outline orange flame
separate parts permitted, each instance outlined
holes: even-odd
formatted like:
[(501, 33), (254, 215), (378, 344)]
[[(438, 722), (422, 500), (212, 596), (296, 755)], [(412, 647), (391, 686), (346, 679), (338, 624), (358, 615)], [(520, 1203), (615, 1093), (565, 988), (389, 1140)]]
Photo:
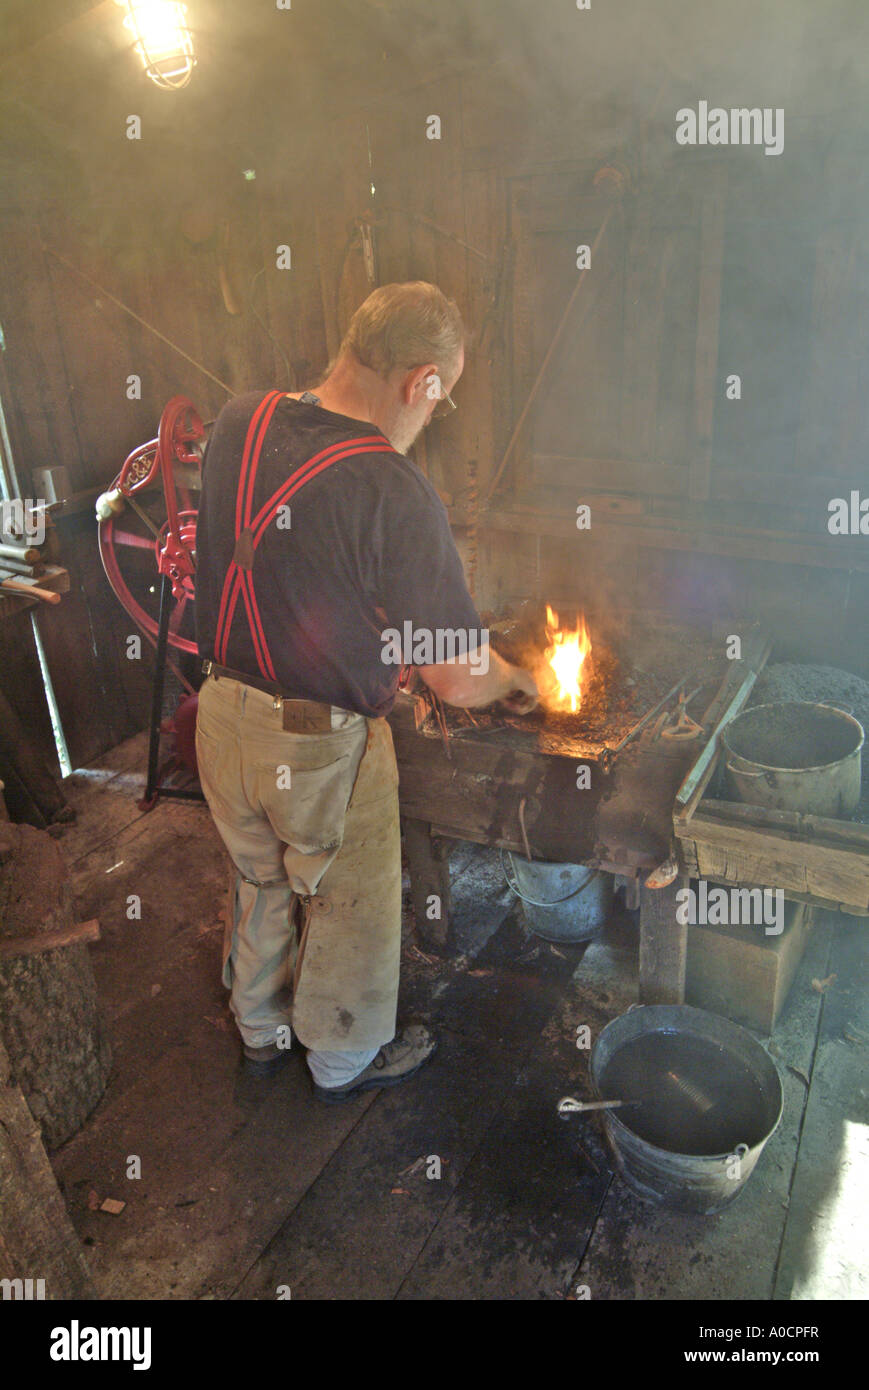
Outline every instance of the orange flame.
[(554, 676), (555, 686), (548, 698), (551, 708), (573, 712), (579, 709), (582, 698), (582, 676), (583, 666), (591, 650), (591, 642), (584, 619), (578, 616), (575, 630), (560, 629), (559, 615), (547, 605), (547, 617), (546, 636), (548, 645), (545, 658)]

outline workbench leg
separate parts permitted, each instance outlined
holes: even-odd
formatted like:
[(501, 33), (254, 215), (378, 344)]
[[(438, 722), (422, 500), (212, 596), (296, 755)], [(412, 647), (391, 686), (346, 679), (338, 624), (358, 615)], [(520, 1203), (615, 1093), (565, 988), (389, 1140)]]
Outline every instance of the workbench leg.
[(171, 580), (168, 575), (162, 573), (161, 578), (158, 636), (153, 679), (147, 782), (143, 803), (151, 803), (156, 799), (159, 789), (158, 769), (159, 761), (160, 732), (161, 728), (169, 625), (172, 602)]
[(640, 888), (640, 931), (639, 1002), (643, 1004), (684, 1004), (687, 941), (687, 924), (683, 925), (677, 921), (677, 895), (680, 889), (689, 886), (688, 876), (677, 876), (673, 883), (664, 888), (653, 890), (647, 888), (644, 881)]
[(454, 952), (455, 944), (452, 923), (449, 865), (449, 841), (431, 834), (430, 823), (404, 817), (402, 825), (411, 883), (411, 890), (417, 933), (424, 947), (438, 954), (448, 955)]

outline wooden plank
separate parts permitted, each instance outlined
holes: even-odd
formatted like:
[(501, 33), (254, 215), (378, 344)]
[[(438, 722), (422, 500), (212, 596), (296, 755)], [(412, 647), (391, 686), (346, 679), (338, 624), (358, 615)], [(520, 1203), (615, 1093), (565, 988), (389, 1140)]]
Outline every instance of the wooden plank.
[[(3, 673), (3, 689), (9, 702), (20, 719), (26, 740), (38, 758), (55, 774), (59, 773), (57, 754), (31, 623), (26, 601), (22, 601), (0, 627), (0, 663)], [(37, 781), (42, 785), (41, 776)]]
[[(869, 571), (869, 554), (858, 537), (807, 536), (743, 527), (718, 532), (711, 521), (661, 519), (648, 513), (640, 520), (632, 521), (628, 515), (599, 522), (595, 528), (596, 538), (618, 544), (635, 543), (647, 548), (694, 552), (780, 563), (865, 572)], [(479, 524), (494, 531), (527, 534), (531, 530), (547, 536), (576, 536), (575, 504), (555, 511), (550, 508), (486, 507)], [(455, 505), (448, 511), (453, 526), (467, 526), (470, 519), (466, 507)]]
[(366, 279), (361, 250), (350, 247), (354, 223), (370, 206), (368, 148), (364, 118), (354, 115), (332, 123), (333, 139), (324, 147), (314, 186), (319, 196), (314, 196), (317, 253), (326, 340), (330, 361), (336, 356), (351, 316), (371, 288)]
[(692, 499), (705, 500), (710, 495), (712, 440), (716, 401), (719, 395), (718, 364), (720, 317), (724, 254), (727, 189), (727, 167), (723, 167), (710, 176), (713, 187), (703, 196), (701, 218), (701, 256), (695, 366), (695, 414), (696, 450), (691, 462), (689, 495)]
[[(546, 200), (534, 204), (532, 227), (535, 232), (574, 232), (578, 226), (593, 225), (601, 220), (606, 205), (605, 195), (593, 190), (592, 180), (602, 161), (596, 160), (574, 161), (559, 168), (557, 181), (547, 193)], [(635, 226), (645, 228), (649, 237), (654, 233), (671, 233), (676, 230), (696, 226), (698, 201), (696, 169), (675, 168), (667, 171), (657, 184), (651, 183), (644, 188), (638, 188), (633, 197), (633, 205), (636, 209)], [(565, 191), (565, 184), (572, 174), (592, 191), (583, 192)], [(637, 239), (635, 250), (644, 255), (649, 247), (648, 239)], [(673, 237), (655, 237), (659, 242)]]
[(750, 833), (766, 834), (771, 831), (777, 831), (794, 840), (813, 844), (821, 840), (864, 854), (869, 852), (869, 827), (862, 822), (822, 817), (814, 815), (710, 798), (697, 810), (697, 817), (701, 820), (729, 823)]
[[(855, 293), (857, 281), (857, 242), (860, 235), (860, 222), (849, 207), (822, 220), (817, 234), (810, 323), (806, 336), (803, 380), (800, 384), (799, 418), (794, 465), (800, 487), (823, 462), (849, 457), (841, 446), (846, 387), (845, 377), (854, 358), (862, 352), (863, 326), (859, 298)], [(843, 190), (860, 187), (853, 150), (838, 146), (828, 148), (817, 190), (818, 206), (842, 208)]]
[(637, 204), (625, 263), (624, 332), (621, 413), (621, 448), (628, 456), (644, 460), (654, 456), (657, 429), (657, 408), (664, 290), (674, 252), (674, 244), (671, 238), (654, 238), (652, 231), (652, 203), (644, 198)]
[[(326, 368), (329, 356), (326, 338), (317, 243), (315, 208), (312, 200), (298, 195), (313, 173), (313, 159), (308, 151), (302, 150), (303, 162), (286, 170), (280, 163), (274, 172), (274, 183), (263, 187), (259, 195), (258, 243), (264, 272), (251, 293), (272, 334), (289, 361), (293, 385), (287, 389), (298, 390), (313, 386)], [(290, 243), (292, 255), (292, 270), (278, 271), (275, 261), (276, 246)], [(286, 369), (282, 355), (275, 348), (273, 381), (282, 384), (286, 381)]]
[(454, 950), (455, 938), (452, 920), (449, 862), (449, 841), (440, 840), (432, 835), (430, 824), (413, 818), (404, 817), (402, 827), (411, 883), (411, 892), (417, 933), (425, 948), (449, 955)]
[(604, 488), (623, 493), (639, 493), (656, 496), (661, 495), (684, 496), (687, 479), (687, 469), (665, 461), (645, 461), (634, 459), (606, 459), (542, 453), (533, 453), (530, 459), (530, 482), (538, 488)]
[[(463, 316), (472, 336), (458, 393), (463, 401), (473, 402), (473, 408), (462, 412), (462, 443), (465, 459), (477, 461), (476, 483), (478, 496), (488, 487), (496, 457), (507, 443), (508, 423), (498, 406), (506, 389), (505, 344), (502, 330), (506, 319), (504, 300), (508, 288), (501, 276), (506, 274), (506, 248), (505, 199), (503, 183), (493, 171), (465, 173), (463, 188), (466, 240), (492, 257), (487, 263), (470, 254), (466, 255), (466, 286)], [(500, 288), (500, 300), (495, 302), (496, 293)]]
[[(592, 512), (592, 529), (596, 518), (617, 519), (621, 517), (639, 517), (649, 514), (651, 504), (647, 499), (626, 493), (616, 492), (603, 487), (609, 480), (602, 475), (594, 485), (568, 495), (563, 490), (561, 495), (564, 499), (563, 515), (576, 516), (576, 497), (588, 504)], [(523, 486), (514, 493), (515, 505), (533, 507), (539, 494)], [(594, 537), (584, 532), (583, 539), (593, 544)]]
[[(536, 290), (538, 274), (528, 222), (533, 202), (533, 179), (510, 180), (507, 186), (508, 210), (508, 233), (513, 249), (512, 279), (510, 287), (509, 340), (507, 351), (510, 394), (508, 408), (504, 413), (510, 417), (511, 437), (523, 404), (528, 399), (543, 353), (536, 348), (540, 329)], [(523, 474), (529, 450), (528, 435), (519, 434), (509, 467), (500, 481), (501, 486), (509, 490)], [(482, 497), (489, 497), (499, 467), (505, 457), (507, 444), (499, 459), (493, 458)]]
[[(800, 903), (816, 909), (843, 913), (850, 916), (869, 919), (869, 907), (861, 910), (853, 905), (822, 897), (818, 894), (810, 894), (790, 887), (781, 889), (786, 902)], [(697, 859), (697, 846), (695, 842), (686, 840), (681, 842), (681, 866), (690, 878), (697, 879), (702, 876)], [(771, 885), (756, 882), (740, 877), (738, 881), (738, 887), (748, 889), (768, 889)]]
[(865, 1255), (869, 1230), (866, 1219), (865, 1182), (867, 1151), (864, 1098), (869, 1027), (869, 940), (862, 925), (842, 923), (836, 929), (825, 977), (833, 976), (831, 985), (821, 996), (821, 1016), (796, 1166), (789, 1196), (786, 1225), (780, 1249), (774, 1298), (791, 1300), (865, 1300), (869, 1292)]
[[(621, 421), (624, 342), (623, 312), (625, 289), (622, 273), (626, 253), (624, 208), (615, 201), (601, 224), (583, 227), (574, 238), (551, 238), (552, 244), (538, 243), (537, 260), (542, 278), (538, 299), (558, 288), (557, 309), (561, 310), (572, 290), (578, 298), (552, 362), (549, 381), (541, 392), (533, 431), (528, 442), (540, 452), (568, 452), (580, 436), (590, 454), (608, 457), (621, 451)], [(589, 244), (592, 261), (588, 271), (579, 272), (576, 284), (575, 251), (577, 244)]]
[[(70, 482), (78, 490), (112, 478), (131, 448), (157, 433), (153, 426), (141, 428), (151, 412), (145, 400), (154, 387), (149, 368), (154, 343), (162, 353), (168, 352), (105, 296), (68, 267), (72, 267), (124, 302), (129, 290), (129, 272), (120, 256), (111, 259), (77, 232), (70, 214), (45, 233), (46, 246), (58, 252), (70, 265), (61, 264), (49, 251), (45, 258), (57, 319), (56, 329), (70, 381), (69, 401), (82, 451), (82, 466), (70, 470)], [(143, 401), (127, 400), (126, 381), (130, 373), (141, 376)], [(158, 313), (156, 296), (152, 296), (146, 317), (152, 324)]]
[[(437, 1054), (417, 1076), (394, 1091), (381, 1091), (347, 1136), (332, 1159), (276, 1231), (244, 1275), (236, 1294), (243, 1299), (273, 1299), (277, 1285), (290, 1285), (294, 1301), (356, 1297), (394, 1299), (433, 1232), (510, 1087), (515, 1068), (512, 1055), (497, 1043), (444, 1034)], [(430, 1155), (441, 1159), (438, 1179), (428, 1179), (426, 1160)], [(365, 1096), (337, 1112), (357, 1116)], [(351, 1208), (356, 1215), (349, 1223), (341, 1214)], [(421, 1157), (423, 1164), (409, 1172)]]
[[(817, 817), (796, 818), (802, 820), (802, 834), (792, 825), (777, 829), (745, 824), (718, 809), (729, 804), (709, 802), (694, 812), (688, 829), (677, 824), (677, 837), (691, 842), (691, 852), (685, 857), (697, 865), (698, 875), (719, 881), (746, 883), (781, 889), (787, 894), (804, 894), (813, 900), (845, 904), (861, 915), (869, 908), (869, 848), (866, 841), (866, 827), (827, 821)], [(847, 831), (857, 832), (849, 839)]]
[[(644, 460), (633, 457), (615, 459), (541, 453), (534, 453), (530, 460), (530, 479), (539, 488), (563, 489), (570, 486), (601, 487), (621, 492), (684, 499), (688, 474), (687, 468), (663, 459)], [(710, 501), (750, 502), (754, 506), (765, 504), (781, 509), (782, 498), (787, 497), (794, 484), (793, 473), (751, 471), (720, 467), (711, 480)], [(799, 484), (799, 509), (820, 521), (820, 531), (825, 532), (829, 499), (839, 496), (847, 498), (851, 490), (863, 487), (866, 480), (855, 470), (852, 475), (813, 472)]]
[(518, 834), (514, 837), (504, 836), (497, 836), (494, 840), (476, 827), (472, 832), (464, 830), (460, 831), (453, 826), (448, 826), (438, 822), (431, 822), (431, 832), (433, 836), (451, 839), (457, 842), (467, 841), (474, 844), (508, 850), (512, 852), (524, 854), (524, 847)]
[[(206, 871), (198, 852), (193, 877), (188, 873), (185, 915), (155, 953), (143, 989), (141, 960), (136, 974), (125, 970), (122, 959), (136, 954), (127, 940), (108, 937), (100, 951), (116, 958), (102, 970), (100, 993), (112, 1021), (117, 1060), (112, 1086), (84, 1129), (53, 1157), (79, 1234), (90, 1243), (89, 1257), (102, 1299), (230, 1299), (279, 1228), (323, 1172), (374, 1096), (367, 1096), (343, 1110), (312, 1103), (310, 1077), (301, 1049), (275, 1080), (252, 1078), (239, 1071), (239, 1038), (219, 980), (221, 924), (215, 922), (215, 904), (226, 891), (223, 862), (218, 876)], [(117, 1182), (111, 1156), (120, 1151), (139, 1154), (149, 1182), (147, 1199), (130, 1184)], [(114, 1222), (87, 1207), (87, 1192), (93, 1187), (129, 1201), (125, 1220)], [(188, 1025), (181, 1033), (172, 1024), (183, 1015)], [(240, 1179), (246, 1192), (244, 1202), (238, 1199)]]
[(399, 1299), (531, 1300), (564, 1298), (588, 1240), (610, 1177), (583, 1150), (583, 1126), (556, 1121), (553, 1076), (564, 1076), (575, 1063), (567, 1030), (553, 1037), (548, 1031), (515, 1082), (504, 1089), (503, 1101), (435, 1228), (399, 1291)]
[[(687, 496), (687, 473), (696, 449), (694, 418), (694, 381), (696, 366), (696, 334), (692, 334), (691, 325), (697, 321), (700, 246), (696, 212), (691, 224), (664, 234), (671, 245), (672, 270), (665, 288), (664, 310), (661, 317), (661, 339), (657, 349), (659, 371), (657, 425), (653, 457), (683, 466), (686, 474), (681, 494)], [(695, 168), (691, 173), (696, 182), (697, 172)]]
[(34, 496), (28, 469), (60, 463), (68, 469), (72, 486), (83, 486), (86, 469), (73, 411), (72, 387), (60, 338), (57, 306), (45, 259), (40, 251), (41, 235), (34, 220), (4, 210), (0, 223), (4, 250), (3, 321), (5, 349), (0, 360), (0, 383), (20, 484), (25, 495)]
[(719, 739), (721, 731), (745, 703), (771, 652), (771, 643), (761, 632), (750, 632), (742, 660), (733, 664), (714, 703), (704, 716), (704, 725), (708, 725), (710, 732), (698, 758), (679, 789), (674, 802), (674, 821), (678, 834), (678, 823), (688, 818), (698, 803), (715, 769), (720, 754)]
[[(422, 734), (412, 734), (392, 723), (400, 780), (400, 799), (402, 815), (430, 824), (433, 816), (456, 836), (480, 843), (520, 848), (519, 804), (526, 800), (525, 820), (532, 852), (541, 859), (585, 863), (594, 850), (594, 814), (605, 787), (605, 777), (592, 775), (592, 788), (577, 793), (574, 760), (494, 745), (483, 738), (459, 738), (452, 742), (453, 762), (449, 762), (439, 741)], [(574, 803), (583, 813), (567, 818), (563, 808)]]
[(687, 924), (677, 921), (677, 895), (681, 889), (688, 886), (688, 877), (678, 876), (669, 886), (656, 890), (649, 889), (643, 880), (640, 887), (639, 1002), (643, 1004), (680, 1004), (684, 1002), (687, 949)]

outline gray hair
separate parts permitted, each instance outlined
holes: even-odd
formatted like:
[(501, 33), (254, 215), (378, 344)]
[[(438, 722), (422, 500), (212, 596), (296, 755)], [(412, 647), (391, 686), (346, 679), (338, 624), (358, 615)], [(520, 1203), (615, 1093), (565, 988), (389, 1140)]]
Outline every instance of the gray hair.
[(342, 342), (340, 352), (350, 351), (360, 363), (384, 377), (396, 368), (412, 368), (434, 362), (443, 375), (458, 364), (460, 353), (465, 347), (465, 331), (460, 312), (455, 302), (448, 299), (438, 287), (423, 281), (384, 285), (372, 292), (355, 312)]

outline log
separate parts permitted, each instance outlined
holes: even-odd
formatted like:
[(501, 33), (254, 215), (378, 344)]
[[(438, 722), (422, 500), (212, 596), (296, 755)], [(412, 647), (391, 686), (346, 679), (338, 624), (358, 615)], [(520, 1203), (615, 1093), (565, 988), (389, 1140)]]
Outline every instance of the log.
[(94, 924), (75, 924), (73, 896), (62, 851), (47, 833), (26, 825), (4, 824), (0, 844), (0, 1039), (8, 1055), (12, 1074), (50, 1151), (78, 1131), (103, 1094), (111, 1065), (111, 1046), (98, 1010), (95, 981), (86, 943), (94, 935)]
[(13, 1282), (4, 1285), (3, 1298), (58, 1300), (97, 1298), (82, 1251), (42, 1143), (38, 1127), (13, 1077), (9, 1057), (0, 1041), (0, 1279)]
[(100, 936), (98, 919), (91, 920), (53, 931), (48, 931), (25, 937), (17, 937), (6, 940), (0, 940), (0, 959), (14, 956), (31, 955), (68, 946), (76, 943), (97, 940)]

